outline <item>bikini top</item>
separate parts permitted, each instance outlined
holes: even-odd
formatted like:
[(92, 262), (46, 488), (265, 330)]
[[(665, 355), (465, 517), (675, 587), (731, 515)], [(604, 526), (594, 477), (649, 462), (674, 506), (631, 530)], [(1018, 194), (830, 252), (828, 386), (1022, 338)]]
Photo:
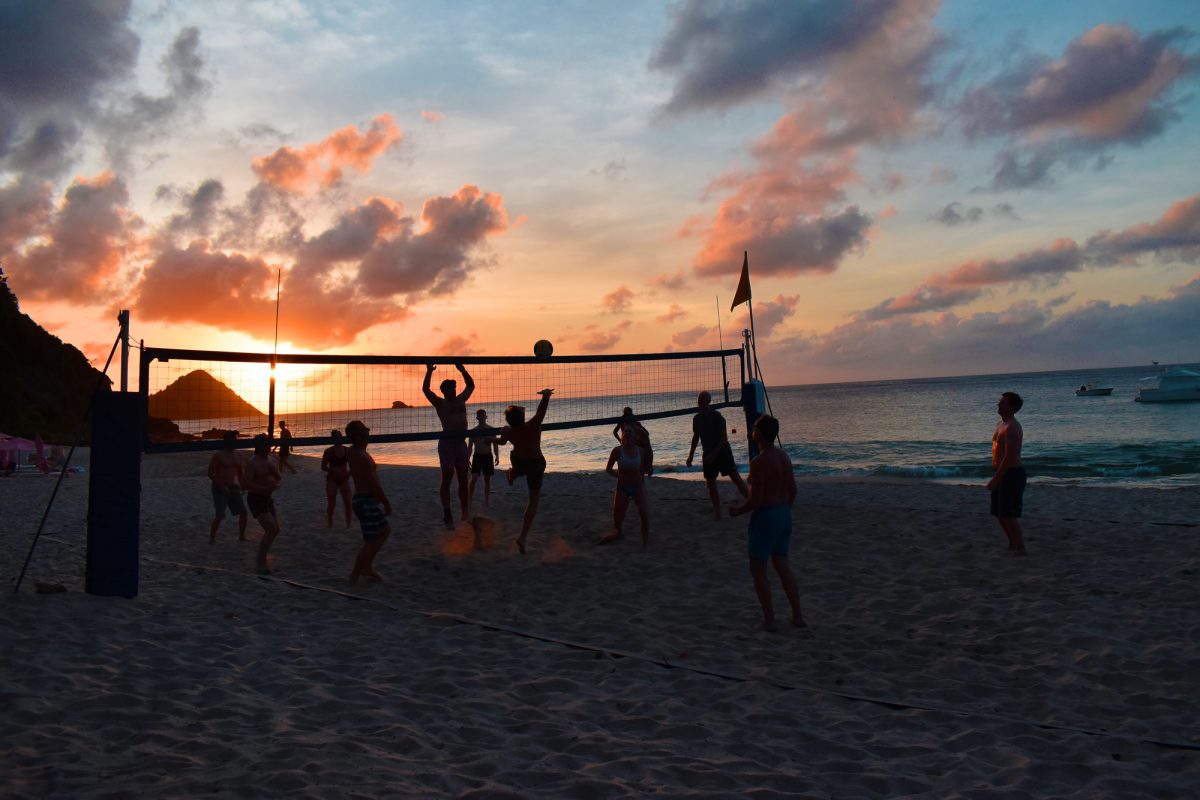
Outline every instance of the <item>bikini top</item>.
[(624, 447), (618, 448), (617, 463), (619, 470), (632, 471), (640, 469), (642, 461), (641, 448), (635, 446), (633, 454), (626, 454)]
[(330, 466), (336, 467), (345, 466), (348, 462), (348, 456), (343, 448), (343, 453), (340, 457), (331, 452), (329, 462)]

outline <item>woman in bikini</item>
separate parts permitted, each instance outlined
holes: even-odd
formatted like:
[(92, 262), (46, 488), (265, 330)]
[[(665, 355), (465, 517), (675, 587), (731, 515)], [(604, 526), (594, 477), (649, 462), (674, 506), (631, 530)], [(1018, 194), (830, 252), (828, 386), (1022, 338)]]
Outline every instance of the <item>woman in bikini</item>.
[(346, 528), (350, 527), (352, 521), (350, 471), (348, 463), (348, 450), (342, 443), (342, 433), (335, 429), (331, 433), (332, 445), (324, 451), (320, 467), (326, 474), (327, 514), (328, 522), (327, 527), (332, 527), (337, 495), (341, 494), (345, 510)]
[(644, 452), (637, 442), (637, 433), (631, 425), (624, 425), (621, 431), (621, 445), (611, 451), (606, 467), (606, 472), (617, 479), (613, 503), (614, 532), (601, 538), (600, 543), (607, 544), (622, 538), (622, 528), (628, 505), (631, 500), (636, 504), (639, 512), (643, 547), (648, 544), (649, 530), (648, 504), (644, 476)]

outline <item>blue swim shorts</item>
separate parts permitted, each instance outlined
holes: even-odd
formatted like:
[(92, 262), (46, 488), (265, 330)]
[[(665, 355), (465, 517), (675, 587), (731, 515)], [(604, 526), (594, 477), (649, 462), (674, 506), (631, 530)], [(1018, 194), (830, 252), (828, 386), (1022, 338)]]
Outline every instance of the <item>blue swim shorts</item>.
[(363, 540), (370, 541), (376, 540), (388, 526), (383, 504), (372, 495), (356, 494), (352, 498), (352, 509), (360, 524)]
[(748, 531), (748, 552), (751, 560), (766, 561), (775, 556), (786, 557), (790, 550), (792, 522), (791, 507), (785, 504), (761, 506), (751, 513)]

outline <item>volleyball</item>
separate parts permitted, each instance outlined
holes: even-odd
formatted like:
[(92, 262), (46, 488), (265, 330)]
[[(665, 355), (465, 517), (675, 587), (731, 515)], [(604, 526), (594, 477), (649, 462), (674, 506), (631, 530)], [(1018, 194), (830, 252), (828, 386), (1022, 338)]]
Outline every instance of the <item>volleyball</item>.
[(539, 358), (549, 358), (553, 352), (553, 345), (547, 340), (543, 339), (537, 341), (534, 346), (534, 355)]

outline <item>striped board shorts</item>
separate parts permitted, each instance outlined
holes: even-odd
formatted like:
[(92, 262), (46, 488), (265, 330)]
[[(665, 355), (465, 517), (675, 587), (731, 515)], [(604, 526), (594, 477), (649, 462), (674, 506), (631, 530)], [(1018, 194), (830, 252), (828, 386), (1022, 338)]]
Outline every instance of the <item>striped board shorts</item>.
[(372, 495), (355, 494), (352, 498), (352, 509), (360, 524), (363, 540), (370, 541), (377, 539), (388, 526), (383, 504)]

